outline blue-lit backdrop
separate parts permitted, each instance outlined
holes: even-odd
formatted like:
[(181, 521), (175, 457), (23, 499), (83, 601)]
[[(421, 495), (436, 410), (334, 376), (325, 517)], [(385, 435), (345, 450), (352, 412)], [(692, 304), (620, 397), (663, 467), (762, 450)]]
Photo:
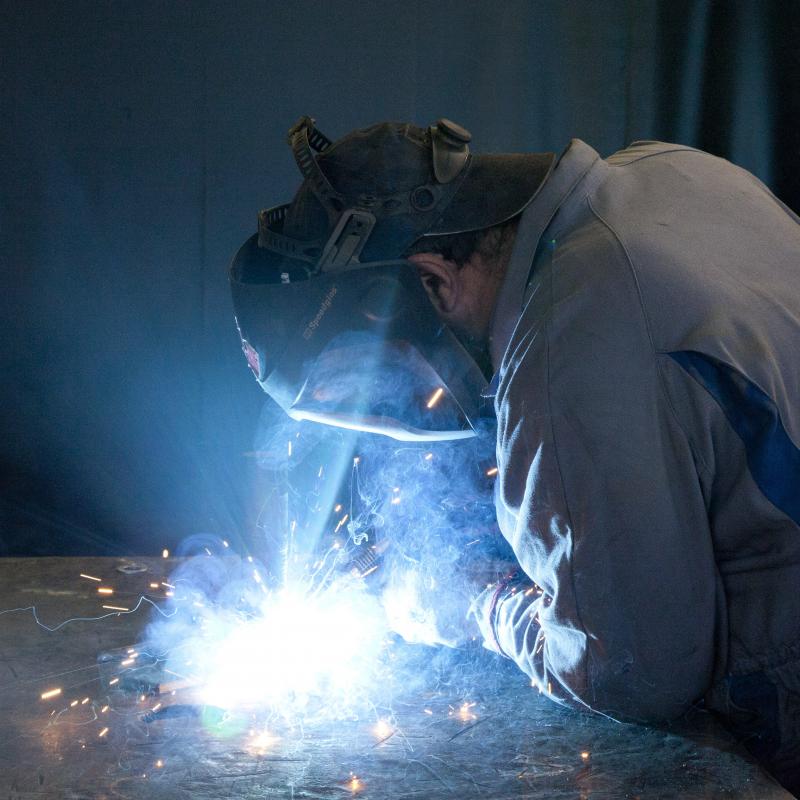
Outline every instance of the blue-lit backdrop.
[(288, 2), (7, 2), (0, 3), (2, 125), (0, 129), (0, 305), (2, 312), (0, 404), (0, 554), (154, 553), (193, 534), (250, 537), (269, 479), (253, 456), (256, 425), (264, 401), (240, 354), (226, 283), (226, 264), (237, 246), (254, 230), (257, 209), (289, 199), (299, 179), (285, 140), (286, 130), (300, 114), (312, 114), (329, 137), (381, 119), (407, 119), (426, 125), (445, 115), (472, 129), (476, 150), (560, 150), (576, 135), (606, 155), (636, 138), (676, 139), (730, 158), (760, 175), (795, 209), (800, 205), (800, 47), (800, 5), (775, 2), (542, 1)]

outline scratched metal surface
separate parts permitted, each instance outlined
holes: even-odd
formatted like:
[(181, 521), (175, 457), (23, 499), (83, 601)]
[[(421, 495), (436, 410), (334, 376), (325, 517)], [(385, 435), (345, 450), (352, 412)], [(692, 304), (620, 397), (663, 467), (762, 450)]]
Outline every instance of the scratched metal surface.
[[(524, 798), (616, 800), (620, 798), (749, 798), (767, 800), (790, 797), (764, 774), (708, 715), (699, 713), (666, 731), (622, 724), (560, 709), (538, 695), (515, 669), (486, 652), (470, 659), (430, 653), (412, 654), (409, 658), (429, 667), (430, 684), (398, 693), (392, 706), (394, 733), (380, 743), (373, 732), (374, 714), (305, 729), (275, 730), (280, 739), (255, 748), (245, 730), (234, 730), (194, 716), (144, 723), (143, 704), (110, 702), (95, 663), (98, 653), (134, 644), (148, 617), (146, 611), (96, 622), (76, 622), (51, 634), (36, 625), (29, 611), (0, 615), (0, 798), (11, 800), (62, 798), (178, 800), (185, 798), (440, 798)], [(96, 585), (77, 576), (82, 572), (99, 576), (116, 587), (113, 603), (133, 605), (148, 583), (168, 576), (169, 563), (159, 559), (138, 559), (149, 571), (126, 576), (115, 569), (122, 562), (112, 559), (0, 559), (0, 609), (37, 605), (42, 623), (53, 625), (67, 618), (100, 614)], [(49, 688), (62, 687), (61, 696), (44, 701), (39, 696)], [(465, 700), (473, 704), (461, 719), (460, 708)]]

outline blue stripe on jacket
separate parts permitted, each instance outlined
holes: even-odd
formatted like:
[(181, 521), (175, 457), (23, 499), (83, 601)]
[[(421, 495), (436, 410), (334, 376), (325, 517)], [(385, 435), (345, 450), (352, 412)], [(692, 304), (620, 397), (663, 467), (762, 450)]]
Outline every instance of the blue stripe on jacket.
[(676, 351), (668, 354), (714, 397), (731, 425), (745, 446), (749, 470), (762, 493), (779, 509), (800, 525), (800, 451), (788, 435), (781, 421), (779, 411), (774, 401), (756, 385), (730, 366), (707, 355), (694, 351)]

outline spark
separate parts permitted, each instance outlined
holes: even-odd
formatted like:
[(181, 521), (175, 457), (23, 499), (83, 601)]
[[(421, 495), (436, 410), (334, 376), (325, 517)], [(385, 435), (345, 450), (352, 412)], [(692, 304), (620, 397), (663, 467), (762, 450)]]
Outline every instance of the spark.
[(434, 392), (428, 401), (426, 405), (428, 409), (432, 409), (439, 401), (444, 393), (444, 389), (442, 387), (438, 387)]
[(99, 732), (98, 737), (100, 738), (104, 737), (108, 733), (109, 729), (108, 727), (105, 727)]
[(376, 738), (382, 741), (388, 738), (395, 733), (394, 727), (385, 719), (379, 719), (373, 727), (372, 731)]
[(433, 456), (433, 452), (429, 452), (424, 456), (425, 460), (432, 460)]
[(223, 545), (225, 548), (229, 548), (229, 544), (227, 540), (223, 539), (222, 541)]
[(80, 577), (90, 580), (98, 582), (101, 582), (101, 578), (82, 573), (81, 572)]
[(119, 677), (115, 677), (109, 681), (109, 686), (114, 685), (119, 682)]
[(106, 705), (101, 708), (101, 712), (99, 713), (105, 713), (108, 711), (109, 707), (110, 706)]
[(591, 754), (587, 751), (583, 751), (580, 755), (581, 757), (584, 761), (589, 759), (590, 755)]
[(63, 689), (59, 688), (55, 688), (44, 692), (40, 696), (42, 700), (46, 700), (61, 695)]
[(280, 741), (280, 738), (266, 729), (259, 732), (253, 731), (251, 740), (248, 743), (248, 748), (258, 754), (262, 754)]
[(496, 475), (498, 472), (498, 468), (499, 467), (495, 466), (486, 471), (486, 475), (490, 477)]
[[(476, 720), (477, 716), (472, 710), (476, 704), (475, 702), (470, 702), (464, 701), (456, 713), (456, 714), (462, 722), (470, 722)], [(453, 715), (452, 710), (450, 715)]]
[(427, 715), (433, 715), (433, 711), (430, 709), (426, 708), (422, 711)]
[(85, 697), (81, 702), (82, 705), (84, 705), (88, 703), (90, 699), (89, 697)]
[(379, 567), (379, 565), (374, 565), (360, 575), (361, 578), (364, 578), (376, 571)]
[(337, 503), (334, 507), (333, 511), (335, 512), (333, 513), (339, 513), (342, 509), (342, 505), (341, 503)]
[(351, 773), (351, 777), (347, 784), (347, 788), (348, 787), (352, 793), (356, 793), (362, 790), (363, 786), (363, 782), (356, 776)]
[(290, 457), (292, 456), (292, 442), (290, 439), (287, 444), (287, 456)]
[(97, 590), (98, 594), (108, 595), (112, 595), (114, 592), (113, 588), (107, 587), (98, 587)]
[(164, 766), (164, 763), (162, 759), (158, 759), (155, 763), (155, 767), (160, 769), (161, 768)]
[(79, 701), (76, 699), (70, 702), (70, 707), (74, 707), (77, 706)]
[(123, 607), (114, 606), (108, 605), (103, 605), (102, 608), (108, 610), (122, 612), (129, 612), (130, 609)]
[(149, 585), (150, 588), (154, 589), (158, 589), (160, 586), (160, 584), (156, 582), (151, 582)]
[(170, 589), (174, 589), (176, 588), (175, 585), (165, 582), (161, 582), (161, 584), (160, 585)]
[(346, 513), (340, 520), (334, 530), (334, 533), (337, 533), (341, 527), (345, 524), (349, 517), (349, 514)]
[(162, 552), (162, 557), (165, 559), (169, 557), (169, 550), (165, 548), (164, 548)]
[(135, 662), (135, 658), (128, 658), (120, 662), (120, 666), (129, 666)]

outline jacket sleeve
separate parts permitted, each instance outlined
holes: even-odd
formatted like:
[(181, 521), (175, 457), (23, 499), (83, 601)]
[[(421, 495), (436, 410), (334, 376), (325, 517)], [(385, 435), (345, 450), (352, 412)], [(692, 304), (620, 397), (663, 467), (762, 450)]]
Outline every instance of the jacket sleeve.
[(600, 224), (555, 249), (553, 260), (538, 271), (530, 299), (504, 358), (497, 397), (499, 478), (496, 499), (499, 524), (525, 572), (542, 592), (506, 592), (497, 597), (492, 622), (497, 641), (543, 691), (615, 717), (648, 721), (677, 717), (709, 687), (713, 671), (716, 574), (707, 513), (697, 467), (685, 434), (661, 386), (660, 354), (653, 350), (632, 267), (612, 232)]

